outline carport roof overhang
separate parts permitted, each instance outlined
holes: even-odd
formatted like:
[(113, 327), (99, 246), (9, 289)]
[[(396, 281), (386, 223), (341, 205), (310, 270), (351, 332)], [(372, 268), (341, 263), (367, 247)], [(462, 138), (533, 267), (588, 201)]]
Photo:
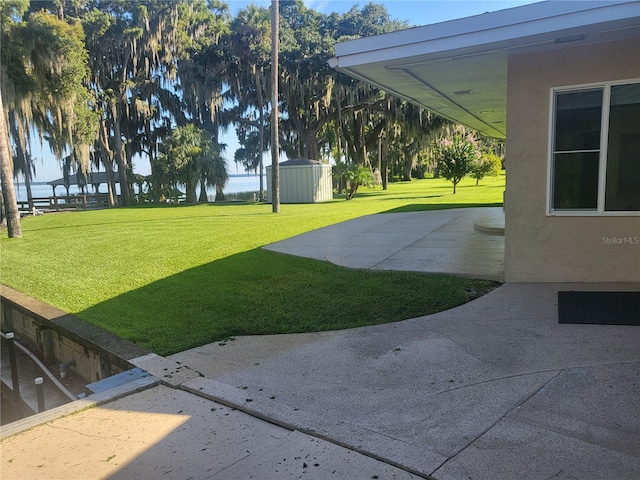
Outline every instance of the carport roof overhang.
[(607, 1), (560, 1), (542, 2), (475, 16), (335, 44), (336, 56), (329, 61), (330, 65), (340, 71), (371, 84), (393, 95), (421, 106), (444, 117), (477, 130), (490, 137), (506, 138), (507, 59), (510, 55), (547, 51), (632, 37), (640, 38), (640, 1), (611, 0)]

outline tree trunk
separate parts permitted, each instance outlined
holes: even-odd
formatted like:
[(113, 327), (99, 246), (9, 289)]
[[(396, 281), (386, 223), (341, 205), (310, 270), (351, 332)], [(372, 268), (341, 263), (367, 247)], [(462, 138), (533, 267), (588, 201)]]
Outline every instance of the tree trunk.
[(2, 98), (0, 94), (0, 172), (2, 192), (5, 216), (7, 221), (8, 238), (21, 238), (22, 234), (20, 220), (20, 216), (17, 204), (13, 180), (13, 176), (9, 143), (9, 138)]
[[(345, 138), (351, 161), (357, 165), (370, 166), (367, 153), (367, 143), (364, 120), (363, 120), (362, 115), (352, 114), (350, 120), (352, 127), (349, 133), (347, 129), (348, 137), (345, 133)], [(374, 140), (377, 141), (377, 133)]]
[(303, 151), (303, 157), (313, 160), (319, 160), (319, 148), (317, 138), (317, 131), (307, 129), (301, 133), (300, 137), (302, 145)]
[(0, 229), (6, 228), (7, 224), (4, 208), (4, 197), (2, 193), (2, 189), (0, 187)]
[(216, 185), (216, 189), (215, 202), (221, 202), (225, 201), (225, 196), (223, 191), (223, 187), (220, 185)]
[[(133, 185), (133, 180), (131, 184), (127, 181), (131, 178), (126, 174), (130, 169), (133, 164), (133, 151), (130, 141), (124, 145), (125, 157), (125, 179), (129, 197), (131, 204), (136, 203), (136, 199), (134, 190)], [(131, 172), (133, 174), (132, 169)]]
[(272, 139), (271, 146), (272, 168), (272, 213), (280, 213), (280, 193), (279, 189), (280, 185), (279, 170), (279, 120), (278, 101), (279, 97), (278, 93), (279, 51), (279, 0), (271, 0), (271, 27), (272, 41), (271, 52), (272, 114), (272, 128), (271, 133)]
[(382, 180), (382, 184), (383, 190), (388, 190), (388, 140), (385, 139), (382, 148), (383, 148), (382, 153), (382, 163), (381, 161), (382, 168), (381, 172)]
[(337, 157), (335, 160), (336, 164), (342, 162), (342, 143), (341, 138), (342, 140), (341, 128), (340, 126), (336, 126), (336, 143)]
[(258, 141), (259, 145), (259, 157), (258, 161), (259, 169), (259, 200), (264, 201), (263, 159), (264, 145), (264, 107), (262, 76), (259, 69), (256, 68), (256, 72), (255, 77), (258, 106), (260, 112), (259, 121)]
[(194, 204), (197, 203), (196, 186), (196, 181), (190, 181), (185, 184), (186, 196), (186, 203), (190, 204)]
[[(15, 151), (14, 172), (21, 169), (23, 172), (29, 210), (33, 211), (34, 205), (31, 184), (31, 164), (26, 143), (26, 139), (27, 137), (24, 132), (24, 127), (22, 124), (18, 125), (19, 120), (14, 111), (12, 111), (9, 120), (9, 127), (15, 141), (16, 153)], [(15, 160), (22, 164), (19, 168), (15, 163)]]
[(159, 187), (160, 183), (160, 175), (157, 171), (156, 162), (156, 156), (154, 143), (158, 140), (153, 135), (150, 121), (147, 119), (144, 126), (147, 139), (151, 139), (148, 145), (148, 153), (151, 172), (151, 200), (155, 205), (160, 203), (161, 192)]
[(381, 134), (378, 138), (378, 153), (377, 164), (376, 169), (380, 172), (381, 172), (382, 164), (382, 136)]
[(200, 179), (200, 192), (198, 200), (199, 203), (207, 203), (208, 201), (207, 191), (206, 186), (206, 179), (204, 175), (202, 175)]
[(107, 127), (104, 119), (101, 119), (100, 124), (100, 133), (99, 142), (101, 153), (100, 157), (103, 165), (104, 165), (107, 178), (108, 192), (108, 198), (109, 206), (113, 208), (116, 204), (115, 195), (115, 185), (112, 164), (113, 166), (113, 153), (109, 147), (108, 138)]
[(58, 10), (57, 15), (60, 20), (64, 20), (64, 13), (66, 0), (60, 0), (58, 6)]
[(412, 161), (410, 157), (406, 156), (405, 155), (405, 159), (403, 167), (403, 180), (406, 181), (411, 181), (412, 179), (411, 175), (412, 167)]
[(112, 207), (116, 206), (115, 183), (114, 175), (112, 165), (110, 161), (104, 163), (107, 176), (108, 194), (108, 198), (109, 206)]
[(123, 145), (120, 126), (120, 114), (117, 99), (112, 105), (113, 126), (114, 134), (114, 155), (116, 164), (118, 168), (118, 179), (120, 184), (121, 200), (121, 206), (129, 206), (131, 202), (127, 180), (126, 172), (127, 170), (126, 159), (123, 153)]

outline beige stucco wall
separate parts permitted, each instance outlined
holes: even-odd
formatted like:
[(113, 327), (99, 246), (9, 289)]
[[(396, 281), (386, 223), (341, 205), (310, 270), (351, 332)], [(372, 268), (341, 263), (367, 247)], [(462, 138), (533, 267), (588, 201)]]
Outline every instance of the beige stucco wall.
[(640, 39), (597, 44), (587, 47), (570, 47), (552, 52), (511, 57), (508, 64), (507, 129), (507, 185), (505, 199), (506, 233), (505, 238), (505, 281), (510, 282), (640, 282), (640, 241), (633, 241), (640, 238), (640, 216), (626, 216), (622, 217), (602, 216), (583, 217), (575, 216), (547, 216), (547, 178), (550, 94), (550, 88), (597, 82), (636, 78), (640, 78)]

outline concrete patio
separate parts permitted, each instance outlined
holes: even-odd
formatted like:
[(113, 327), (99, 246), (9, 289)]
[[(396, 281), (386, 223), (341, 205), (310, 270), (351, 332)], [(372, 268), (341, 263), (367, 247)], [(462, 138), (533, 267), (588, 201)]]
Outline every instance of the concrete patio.
[[(508, 284), (468, 304), (446, 312), (402, 322), (352, 330), (312, 334), (239, 338), (221, 345), (216, 343), (177, 354), (170, 358), (205, 375), (182, 383), (182, 387), (242, 406), (260, 416), (341, 444), (414, 472), (441, 480), (476, 479), (538, 479), (556, 478), (633, 480), (640, 477), (640, 327), (589, 325), (561, 325), (557, 323), (556, 300), (558, 289), (585, 289), (585, 285)], [(640, 285), (590, 285), (594, 289), (637, 289)]]

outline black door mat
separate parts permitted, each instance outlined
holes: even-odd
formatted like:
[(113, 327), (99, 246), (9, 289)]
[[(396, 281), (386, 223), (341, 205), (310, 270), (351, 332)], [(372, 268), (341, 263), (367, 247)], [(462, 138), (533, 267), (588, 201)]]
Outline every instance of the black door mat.
[(558, 313), (559, 323), (574, 324), (632, 325), (640, 327), (640, 292), (605, 292), (583, 291), (558, 291)]

